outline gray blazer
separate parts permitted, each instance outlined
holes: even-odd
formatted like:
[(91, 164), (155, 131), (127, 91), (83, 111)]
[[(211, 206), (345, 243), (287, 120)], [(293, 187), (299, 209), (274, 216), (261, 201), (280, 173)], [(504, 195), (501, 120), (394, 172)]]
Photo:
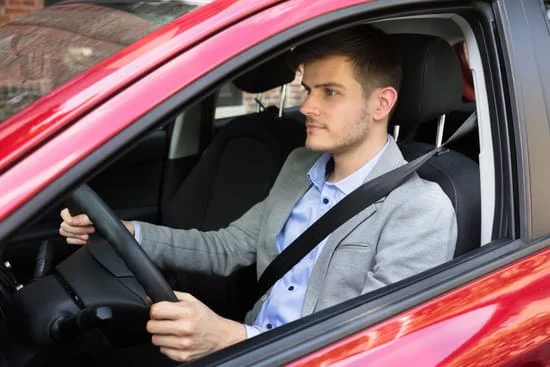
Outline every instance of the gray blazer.
[[(454, 252), (457, 233), (456, 216), (450, 200), (436, 183), (425, 181), (415, 174), (402, 185), (352, 218), (331, 234), (316, 263), (309, 280), (302, 311), (302, 316), (333, 305), (421, 272), (451, 259)], [(306, 174), (320, 155), (300, 147), (290, 154), (266, 199), (256, 204), (241, 217), (225, 228), (217, 231), (177, 230), (141, 222), (141, 245), (157, 265), (165, 269), (183, 269), (221, 275), (227, 275), (239, 268), (256, 262), (258, 278), (278, 253), (275, 238), (283, 227), (293, 207), (311, 186)], [(367, 179), (371, 179), (406, 163), (396, 144), (392, 140)], [(246, 318), (247, 323), (253, 323), (267, 295), (256, 303)]]

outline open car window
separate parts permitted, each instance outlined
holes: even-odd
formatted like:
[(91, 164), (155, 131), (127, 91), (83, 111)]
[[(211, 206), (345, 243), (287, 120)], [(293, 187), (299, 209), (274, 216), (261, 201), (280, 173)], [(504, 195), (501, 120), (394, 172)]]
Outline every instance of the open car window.
[(216, 119), (226, 119), (259, 111), (269, 106), (286, 109), (299, 107), (302, 103), (304, 99), (303, 87), (301, 85), (301, 76), (298, 72), (295, 79), (284, 86), (279, 87), (260, 93), (248, 93), (240, 89), (230, 82), (221, 86), (216, 103), (216, 110), (215, 115)]

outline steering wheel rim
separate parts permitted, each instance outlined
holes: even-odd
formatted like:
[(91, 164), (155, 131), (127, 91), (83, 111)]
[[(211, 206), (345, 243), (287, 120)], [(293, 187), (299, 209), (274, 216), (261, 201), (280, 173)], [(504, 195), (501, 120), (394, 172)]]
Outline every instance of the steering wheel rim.
[(86, 213), (93, 222), (97, 230), (115, 250), (118, 255), (126, 264), (137, 280), (143, 287), (146, 293), (153, 302), (166, 301), (176, 302), (177, 299), (170, 286), (157, 268), (135, 239), (124, 226), (120, 220), (103, 200), (88, 185), (84, 184), (68, 195), (70, 210), (75, 210)]

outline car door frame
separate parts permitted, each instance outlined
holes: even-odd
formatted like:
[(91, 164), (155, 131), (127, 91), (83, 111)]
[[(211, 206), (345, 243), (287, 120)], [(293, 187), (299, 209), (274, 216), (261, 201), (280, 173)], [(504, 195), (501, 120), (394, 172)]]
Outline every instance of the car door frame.
[(507, 75), (505, 87), (509, 98), (507, 120), (513, 133), (511, 145), (516, 147), (515, 170), (517, 174), (517, 195), (519, 234), (524, 241), (530, 241), (548, 233), (550, 226), (550, 217), (546, 215), (550, 202), (547, 188), (550, 187), (550, 173), (544, 153), (549, 145), (549, 139), (544, 139), (544, 132), (550, 125), (550, 91), (550, 72), (541, 66), (550, 64), (550, 48), (549, 23), (543, 11), (544, 2), (499, 0), (494, 3), (497, 27), (503, 51), (504, 75)]
[[(435, 302), (439, 296), (477, 279), (516, 262), (526, 268), (525, 262), (532, 261), (533, 256), (549, 256), (549, 240), (545, 239), (528, 244), (520, 239), (515, 241), (496, 242), (472, 253), (419, 275), (310, 316), (210, 356), (195, 364), (221, 363), (226, 362), (232, 365), (259, 365), (269, 363), (281, 364), (289, 362), (337, 341), (427, 302)], [(390, 1), (385, 3), (373, 2), (332, 12), (320, 19), (315, 18), (275, 35), (266, 41), (245, 51), (186, 87), (169, 98), (125, 128), (122, 132), (82, 160), (57, 180), (57, 187), (50, 186), (18, 210), (15, 219), (10, 219), (12, 224), (22, 221), (26, 213), (33, 212), (45, 202), (53, 200), (74, 184), (86, 178), (91, 170), (96, 169), (109, 157), (118, 154), (121, 146), (125, 146), (151, 129), (157, 121), (185, 103), (191, 103), (210, 86), (220, 83), (230, 71), (249, 62), (271, 49), (288, 45), (287, 41), (300, 34), (315, 30), (318, 26), (346, 19), (358, 14), (374, 13), (405, 8), (400, 1)], [(82, 119), (89, 120), (102, 113), (102, 108), (108, 108), (122, 103), (124, 99), (115, 97)], [(410, 1), (407, 6), (411, 9), (422, 10), (430, 6), (428, 1)], [(146, 83), (163, 71), (159, 69), (139, 82)], [(184, 61), (198, 49), (209, 46), (202, 44), (181, 57)], [(169, 69), (182, 60), (176, 59), (164, 66)], [(265, 11), (283, 11), (282, 5)], [(254, 16), (241, 23), (254, 22)], [(132, 122), (132, 115), (126, 115), (127, 120)]]

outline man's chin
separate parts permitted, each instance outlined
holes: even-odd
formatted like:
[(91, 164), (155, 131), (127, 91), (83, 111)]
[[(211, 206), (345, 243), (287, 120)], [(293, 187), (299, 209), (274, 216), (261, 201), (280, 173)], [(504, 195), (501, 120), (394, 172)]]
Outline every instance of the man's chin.
[(331, 150), (331, 148), (325, 145), (306, 141), (305, 146), (308, 150), (315, 152), (330, 152)]

